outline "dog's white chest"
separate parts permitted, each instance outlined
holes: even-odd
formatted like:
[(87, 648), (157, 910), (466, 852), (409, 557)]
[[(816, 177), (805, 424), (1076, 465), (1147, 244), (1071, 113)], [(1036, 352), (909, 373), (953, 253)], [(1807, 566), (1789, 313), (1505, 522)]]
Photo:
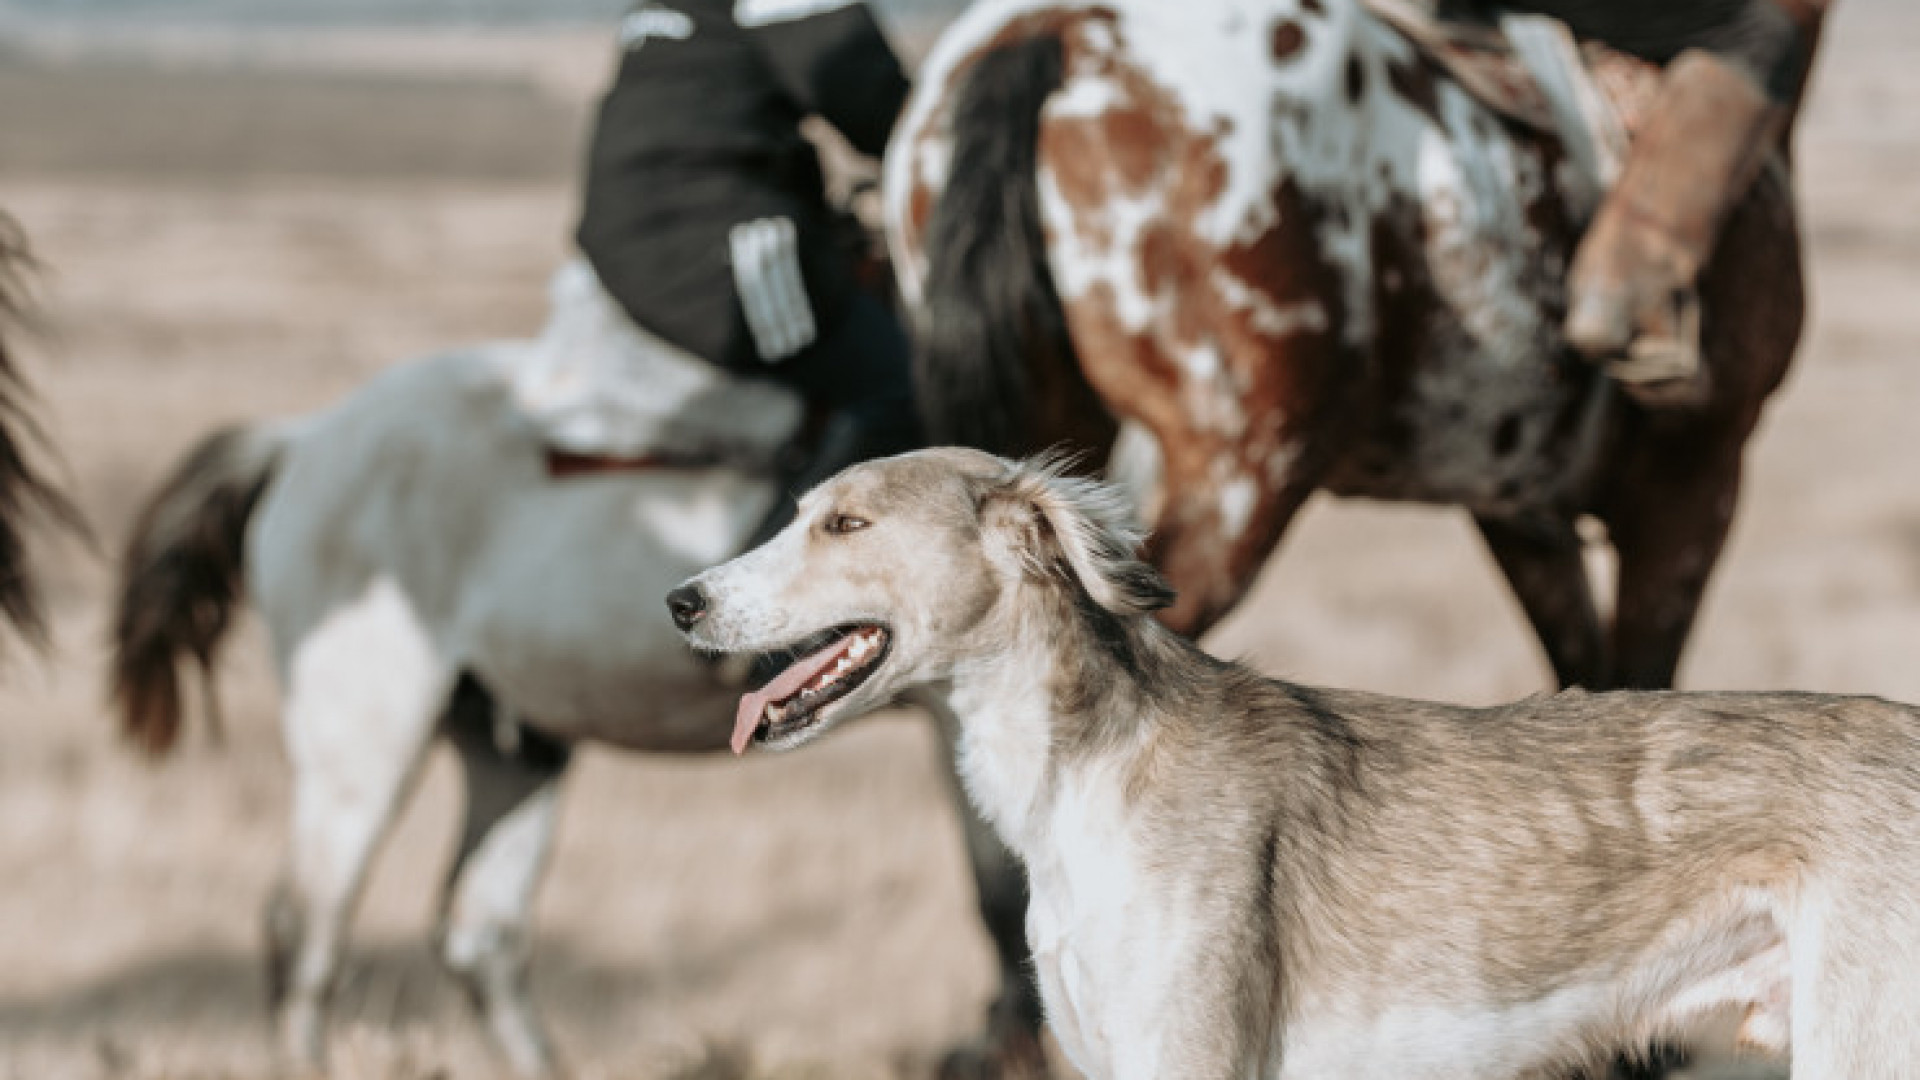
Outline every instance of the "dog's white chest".
[(1057, 1039), (1076, 1066), (1091, 1077), (1155, 1076), (1166, 1012), (1162, 1004), (1180, 983), (1179, 959), (1189, 953), (1176, 906), (1143, 874), (1118, 786), (1093, 776), (1063, 786), (1046, 816), (1047, 845), (1028, 861), (1031, 895), (1027, 928), (1043, 999)]

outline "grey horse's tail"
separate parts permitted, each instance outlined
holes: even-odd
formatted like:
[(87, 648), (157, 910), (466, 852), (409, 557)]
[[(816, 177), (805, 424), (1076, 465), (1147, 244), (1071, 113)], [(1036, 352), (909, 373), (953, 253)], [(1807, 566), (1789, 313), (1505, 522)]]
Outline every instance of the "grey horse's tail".
[[(36, 513), (45, 515), (57, 525), (84, 539), (89, 537), (78, 509), (30, 462), (27, 449), (39, 440), (40, 432), (29, 410), (33, 400), (4, 338), (0, 336), (0, 615), (37, 644), (45, 642), (46, 628), (39, 583), (28, 558), (26, 525)], [(0, 212), (0, 330), (22, 317), (26, 304), (21, 272), (34, 264), (23, 233), (10, 216)]]
[(260, 426), (226, 428), (204, 439), (182, 461), (141, 512), (125, 553), (113, 637), (110, 692), (121, 717), (122, 733), (132, 742), (157, 756), (175, 743), (182, 723), (180, 662), (190, 655), (201, 673), (209, 722), (217, 739), (222, 729), (211, 677), (213, 661), (244, 587), (244, 535), (253, 509), (277, 467), (290, 439), (285, 429)]

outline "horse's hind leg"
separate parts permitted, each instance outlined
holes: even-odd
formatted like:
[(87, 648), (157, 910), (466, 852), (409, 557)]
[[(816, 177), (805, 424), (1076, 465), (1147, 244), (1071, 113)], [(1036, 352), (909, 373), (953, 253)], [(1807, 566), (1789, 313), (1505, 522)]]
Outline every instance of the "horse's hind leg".
[(1627, 411), (1616, 435), (1617, 454), (1596, 512), (1607, 525), (1620, 560), (1614, 634), (1614, 684), (1640, 688), (1670, 688), (1689, 631), (1733, 517), (1742, 477), (1742, 453), (1766, 400), (1785, 376), (1803, 327), (1804, 301), (1797, 227), (1789, 186), (1781, 175), (1768, 174), (1734, 213), (1700, 284), (1707, 314), (1702, 336), (1711, 374), (1712, 400), (1699, 413)]
[(1614, 685), (1627, 688), (1663, 689), (1672, 687), (1682, 652), (1732, 520), (1742, 476), (1741, 449), (1744, 438), (1721, 425), (1687, 417), (1661, 417), (1662, 426), (1675, 429), (1641, 433), (1600, 512), (1618, 556), (1618, 582), (1614, 626)]
[(1532, 518), (1516, 521), (1476, 515), (1475, 520), (1490, 551), (1523, 608), (1550, 661), (1559, 685), (1603, 689), (1609, 678), (1605, 640), (1582, 555), (1581, 542), (1572, 522), (1562, 518)]
[(534, 892), (545, 867), (555, 824), (559, 784), (570, 756), (569, 747), (499, 716), (497, 703), (477, 681), (466, 676), (456, 690), (445, 727), (460, 759), (466, 785), (467, 810), (458, 851), (448, 879), (437, 936), (443, 962), (466, 983), (486, 1024), (517, 1072), (535, 1077), (553, 1072), (553, 1055), (528, 996), (529, 921)]
[(448, 692), (449, 680), (403, 593), (384, 580), (328, 616), (297, 645), (287, 667), (288, 692), (283, 721), (294, 786), (291, 857), (268, 905), (269, 986), (276, 1010), (282, 1050), (295, 1065), (318, 1068), (324, 1058), (325, 1003), (334, 982), (347, 927), (369, 863), (417, 773)]

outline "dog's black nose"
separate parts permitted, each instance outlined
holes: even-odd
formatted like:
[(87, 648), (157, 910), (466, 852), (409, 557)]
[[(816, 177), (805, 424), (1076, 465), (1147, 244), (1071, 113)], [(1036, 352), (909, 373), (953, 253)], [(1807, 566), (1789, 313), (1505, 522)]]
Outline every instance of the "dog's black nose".
[(699, 586), (692, 584), (685, 584), (669, 592), (666, 599), (675, 627), (684, 632), (689, 630), (707, 613), (707, 597)]

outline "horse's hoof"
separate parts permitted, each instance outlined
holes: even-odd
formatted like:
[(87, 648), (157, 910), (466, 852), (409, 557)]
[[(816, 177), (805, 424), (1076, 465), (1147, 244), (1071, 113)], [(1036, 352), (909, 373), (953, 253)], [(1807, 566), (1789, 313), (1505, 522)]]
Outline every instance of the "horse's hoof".
[(1050, 1074), (1044, 1049), (1038, 1037), (1028, 1031), (989, 1037), (974, 1045), (954, 1050), (945, 1056), (936, 1073), (938, 1080), (1047, 1080)]

